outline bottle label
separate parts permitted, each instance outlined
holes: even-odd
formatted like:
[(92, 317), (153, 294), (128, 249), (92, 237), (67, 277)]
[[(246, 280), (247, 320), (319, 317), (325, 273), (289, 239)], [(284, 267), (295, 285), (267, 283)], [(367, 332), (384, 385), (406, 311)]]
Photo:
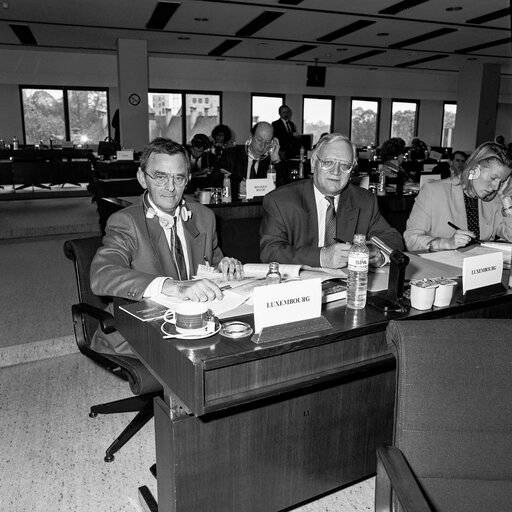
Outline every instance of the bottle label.
[(364, 272), (368, 271), (369, 259), (369, 255), (365, 254), (360, 254), (350, 255), (349, 253), (348, 262), (348, 271)]

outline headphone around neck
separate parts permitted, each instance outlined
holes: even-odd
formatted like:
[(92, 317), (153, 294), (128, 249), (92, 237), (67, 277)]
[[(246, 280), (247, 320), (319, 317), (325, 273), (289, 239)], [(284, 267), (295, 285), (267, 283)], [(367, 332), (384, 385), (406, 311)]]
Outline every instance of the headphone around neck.
[(145, 218), (151, 219), (157, 217), (162, 228), (171, 228), (175, 225), (178, 215), (181, 216), (182, 221), (185, 222), (189, 220), (192, 216), (192, 212), (187, 208), (186, 203), (184, 199), (182, 199), (180, 204), (176, 208), (175, 214), (171, 215), (164, 212), (158, 212), (151, 206), (147, 200), (147, 191), (143, 197), (143, 205), (146, 209)]

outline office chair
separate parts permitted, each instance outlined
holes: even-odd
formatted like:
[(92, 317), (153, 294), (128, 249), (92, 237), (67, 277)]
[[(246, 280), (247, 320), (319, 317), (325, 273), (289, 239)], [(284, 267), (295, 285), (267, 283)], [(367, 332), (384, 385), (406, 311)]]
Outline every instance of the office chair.
[(112, 444), (108, 447), (104, 459), (106, 463), (114, 460), (114, 454), (140, 430), (153, 417), (153, 397), (161, 395), (162, 389), (161, 385), (144, 366), (140, 361), (134, 358), (100, 354), (90, 349), (90, 341), (99, 324), (104, 333), (110, 333), (115, 331), (114, 317), (104, 309), (108, 302), (108, 298), (95, 296), (91, 291), (89, 274), (91, 261), (102, 240), (101, 236), (68, 240), (64, 244), (64, 253), (74, 263), (79, 303), (72, 305), (72, 314), (76, 341), (80, 351), (85, 355), (115, 375), (129, 382), (130, 387), (135, 396), (129, 398), (92, 406), (89, 415), (94, 418), (97, 414), (106, 414), (126, 412), (137, 412), (137, 414)]
[(492, 512), (512, 510), (512, 320), (496, 319), (446, 319), (415, 321), (391, 321), (387, 329), (387, 341), (397, 360), (397, 378), (395, 412), (394, 446), (377, 449), (377, 469), (375, 507), (378, 512), (393, 510), (392, 504), (400, 505), (399, 510), (419, 512), (436, 511)]

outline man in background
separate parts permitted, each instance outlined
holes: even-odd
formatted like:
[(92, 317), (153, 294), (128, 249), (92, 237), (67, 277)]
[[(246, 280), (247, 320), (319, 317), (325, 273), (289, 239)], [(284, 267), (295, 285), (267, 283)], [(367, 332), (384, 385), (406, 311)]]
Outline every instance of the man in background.
[(280, 159), (279, 152), (280, 148), (278, 139), (274, 137), (272, 126), (266, 122), (259, 122), (254, 125), (249, 138), (244, 146), (240, 145), (225, 149), (222, 154), (219, 165), (221, 172), (230, 176), (233, 197), (246, 197), (246, 182), (250, 179), (259, 179), (266, 178), (271, 160), (276, 172), (276, 187), (284, 183), (285, 175), (284, 163)]
[[(333, 133), (323, 137), (312, 152), (312, 165), (313, 179), (301, 180), (272, 191), (264, 197), (263, 204), (264, 213), (260, 230), (260, 257), (262, 262), (276, 261), (280, 263), (302, 264), (317, 267), (340, 268), (346, 266), (350, 246), (356, 233), (364, 234), (367, 239), (375, 235), (392, 249), (403, 250), (403, 241), (398, 231), (391, 227), (380, 213), (375, 195), (349, 182), (351, 173), (357, 164), (356, 149), (350, 140), (341, 134)], [(377, 267), (386, 263), (386, 258), (377, 247), (370, 245), (370, 265)]]
[(280, 145), (281, 159), (285, 160), (297, 156), (299, 150), (300, 138), (300, 134), (297, 132), (295, 124), (291, 121), (292, 111), (288, 106), (283, 104), (279, 108), (279, 119), (273, 122), (272, 124), (274, 131), (274, 135), (279, 141)]

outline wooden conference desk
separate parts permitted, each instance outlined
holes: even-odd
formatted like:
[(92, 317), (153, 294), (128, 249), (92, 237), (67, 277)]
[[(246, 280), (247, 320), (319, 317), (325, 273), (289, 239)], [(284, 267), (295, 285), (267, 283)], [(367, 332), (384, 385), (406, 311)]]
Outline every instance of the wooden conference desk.
[(458, 304), (425, 312), (413, 310), (406, 314), (384, 314), (368, 306), (360, 312), (349, 311), (343, 303), (329, 303), (323, 313), (333, 326), (332, 330), (265, 345), (254, 344), (249, 338), (234, 340), (217, 335), (198, 341), (163, 340), (158, 322), (144, 323), (116, 307), (116, 324), (144, 363), (163, 384), (165, 400), (155, 399), (155, 429), (159, 512), (176, 511), (268, 512), (281, 510), (373, 474), (375, 470), (375, 447), (391, 442), (395, 385), (395, 362), (386, 345), (385, 329), (390, 318), (428, 319), (448, 317), (470, 317), (511, 318), (512, 290), (507, 295), (464, 305)]

